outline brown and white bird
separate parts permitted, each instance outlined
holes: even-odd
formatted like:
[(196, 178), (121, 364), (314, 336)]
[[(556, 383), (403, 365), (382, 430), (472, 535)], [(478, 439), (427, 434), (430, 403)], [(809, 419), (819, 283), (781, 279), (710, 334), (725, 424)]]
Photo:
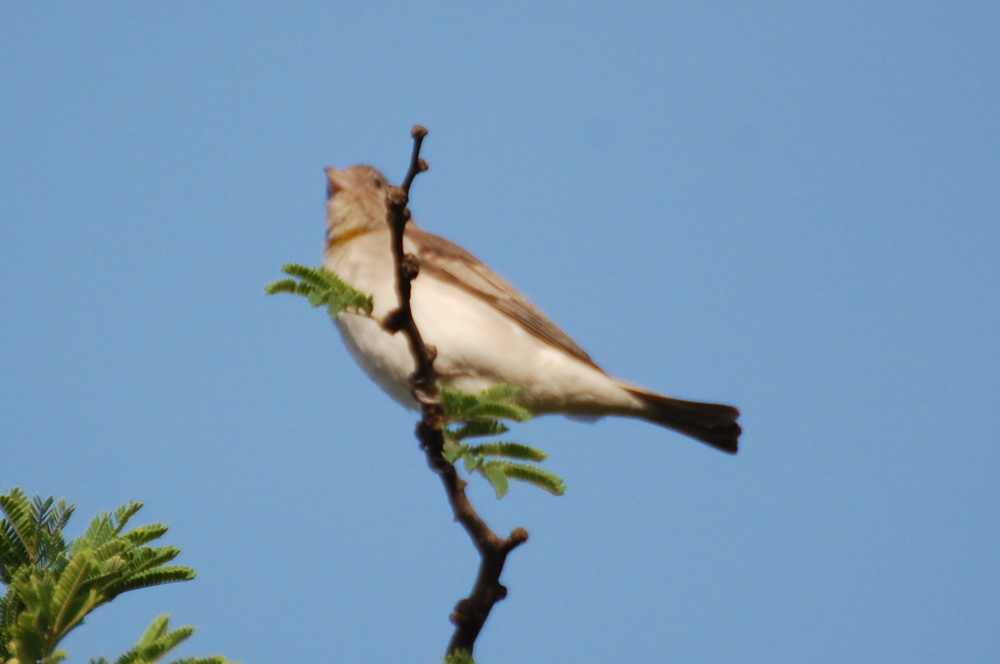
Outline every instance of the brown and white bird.
[[(741, 429), (737, 422), (739, 411), (733, 406), (686, 401), (663, 396), (609, 376), (588, 354), (513, 287), (467, 251), (445, 239), (422, 231), (410, 220), (404, 235), (404, 250), (419, 257), (420, 271), (412, 286), (411, 305), (414, 319), (425, 341), (437, 349), (435, 367), (440, 384), (473, 393), (502, 382), (521, 388), (516, 401), (535, 414), (555, 413), (579, 417), (623, 416), (645, 420), (674, 430), (729, 453), (736, 453)], [(408, 379), (415, 367), (405, 336), (386, 332), (378, 322), (399, 306), (385, 195), (390, 182), (372, 166), (360, 165), (344, 170), (327, 169), (328, 192), (325, 266), (353, 287), (374, 297), (372, 317), (342, 311), (335, 320), (349, 350), (365, 372), (395, 400), (409, 408), (417, 408)]]

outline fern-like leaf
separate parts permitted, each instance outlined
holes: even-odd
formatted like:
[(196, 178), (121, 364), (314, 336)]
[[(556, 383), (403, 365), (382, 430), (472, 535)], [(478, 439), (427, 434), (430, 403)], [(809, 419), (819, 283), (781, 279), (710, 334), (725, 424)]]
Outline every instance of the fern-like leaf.
[(482, 457), (473, 455), (468, 453), (464, 453), (462, 458), (466, 472), (471, 474), (482, 467), (485, 461)]
[[(169, 630), (169, 619), (168, 615), (161, 615), (153, 621), (142, 636), (136, 646), (115, 660), (115, 664), (155, 664), (189, 638), (196, 631), (190, 626), (183, 626), (173, 630)], [(206, 658), (188, 657), (175, 660), (171, 664), (233, 664), (223, 656), (214, 656)], [(90, 664), (108, 664), (107, 660), (102, 657), (96, 660), (90, 660)]]
[(265, 287), (265, 294), (272, 295), (282, 293), (301, 295), (307, 294), (308, 285), (299, 282), (293, 279), (284, 279), (271, 283)]
[(519, 388), (506, 384), (498, 384), (474, 394), (466, 393), (445, 387), (440, 390), (443, 408), (448, 419), (453, 422), (467, 422), (486, 419), (502, 419), (523, 422), (531, 418), (531, 412), (511, 400), (520, 392)]
[(102, 596), (108, 601), (123, 593), (142, 588), (192, 580), (197, 576), (196, 572), (191, 568), (180, 566), (171, 566), (154, 569), (133, 575), (110, 584), (101, 589)]
[(462, 457), (468, 450), (468, 445), (459, 444), (450, 440), (446, 439), (442, 453), (445, 460), (454, 465), (458, 459)]
[[(137, 645), (140, 648), (144, 647), (155, 641), (160, 639), (167, 634), (169, 626), (169, 616), (164, 614), (154, 619), (141, 637)], [(193, 633), (193, 628), (191, 628), (189, 633)]]
[(518, 480), (535, 486), (555, 495), (563, 495), (565, 491), (564, 481), (556, 475), (543, 470), (534, 466), (504, 461), (488, 461), (483, 468), (483, 473), (502, 473), (505, 477)]
[(446, 428), (443, 433), (447, 439), (454, 442), (458, 442), (467, 438), (487, 436), (500, 435), (509, 431), (509, 427), (500, 422), (493, 420), (474, 420), (454, 429)]
[(265, 287), (265, 294), (288, 293), (307, 297), (313, 307), (327, 306), (329, 315), (334, 317), (343, 310), (370, 316), (373, 306), (373, 301), (371, 297), (355, 289), (342, 280), (339, 276), (323, 267), (314, 268), (292, 263), (283, 265), (282, 271), (295, 278), (277, 281)]
[(16, 488), (0, 496), (0, 511), (4, 515), (0, 522), (0, 580), (7, 584), (19, 567), (31, 564), (47, 565), (60, 559), (65, 549), (65, 544), (61, 532), (75, 508), (66, 505), (64, 500), (56, 501), (51, 497), (44, 500), (37, 496), (32, 500), (20, 489)]
[[(109, 542), (118, 538), (122, 531), (134, 515), (140, 511), (143, 506), (140, 502), (130, 501), (125, 505), (120, 507), (112, 514), (102, 512), (92, 519), (85, 534), (72, 542), (70, 548), (70, 553), (74, 554), (85, 549), (95, 549)], [(159, 536), (166, 532), (166, 528), (157, 524), (153, 526), (146, 526), (139, 530), (144, 534), (149, 529), (162, 529)]]
[(152, 524), (133, 529), (125, 533), (122, 537), (135, 546), (140, 546), (163, 536), (169, 529), (169, 527), (161, 524)]
[(295, 263), (289, 263), (282, 266), (282, 271), (287, 274), (298, 279), (307, 284), (318, 287), (322, 287), (328, 283), (325, 268), (320, 267), (316, 268), (310, 267)]
[(499, 402), (508, 401), (517, 396), (520, 392), (520, 388), (510, 384), (503, 383), (499, 383), (481, 391), (474, 396), (481, 402)]
[(479, 472), (489, 481), (499, 499), (507, 494), (510, 487), (509, 479), (514, 479), (534, 485), (556, 495), (562, 495), (565, 490), (563, 480), (558, 476), (531, 465), (488, 458), (495, 457), (520, 461), (541, 462), (547, 458), (547, 454), (541, 450), (523, 444), (506, 441), (497, 441), (476, 445), (462, 444), (464, 439), (505, 433), (510, 429), (499, 420), (526, 421), (532, 414), (514, 401), (520, 388), (506, 384), (498, 384), (473, 394), (445, 387), (440, 390), (443, 409), (450, 424), (443, 430), (446, 441), (444, 452), (446, 460), (454, 464), (461, 458), (467, 473)]
[[(141, 526), (125, 532), (130, 521), (141, 508), (142, 503), (130, 502), (111, 513), (103, 512), (92, 520), (86, 532), (67, 546), (61, 533), (74, 509), (61, 500), (35, 498), (31, 500), (18, 488), (0, 496), (0, 569), (7, 591), (0, 599), (0, 662), (9, 661), (21, 664), (59, 664), (67, 655), (56, 647), (93, 610), (127, 591), (194, 578), (194, 571), (187, 567), (167, 565), (180, 553), (176, 547), (150, 547), (146, 545), (166, 533), (167, 527), (160, 524)], [(168, 632), (166, 619), (157, 619), (138, 646), (120, 659), (121, 664), (154, 664), (190, 634), (191, 627)], [(225, 657), (178, 659), (175, 664), (227, 664)], [(94, 664), (107, 664), (107, 659), (90, 660)]]
[(465, 411), (476, 405), (477, 401), (474, 395), (445, 387), (441, 387), (439, 391), (444, 412), (450, 421), (461, 421), (466, 419), (462, 417)]
[(30, 503), (22, 491), (15, 488), (8, 494), (0, 496), (0, 509), (4, 517), (0, 524), (0, 580), (8, 585), (17, 569), (32, 562), (33, 554), (29, 549), (29, 542), (31, 542)]
[(74, 556), (63, 571), (52, 595), (52, 604), (58, 611), (52, 626), (53, 645), (64, 636), (83, 619), (86, 614), (97, 605), (97, 592), (88, 590), (86, 580), (92, 568), (92, 557), (85, 551)]
[(185, 626), (169, 632), (169, 616), (161, 615), (153, 621), (134, 648), (117, 659), (115, 664), (153, 664), (161, 659), (168, 653), (190, 637), (196, 631), (190, 626)]
[(492, 486), (498, 499), (502, 499), (509, 491), (509, 482), (508, 477), (504, 469), (500, 466), (500, 462), (489, 462), (479, 468), (480, 472), (485, 476)]
[(482, 419), (498, 419), (522, 422), (527, 421), (531, 419), (531, 412), (515, 403), (489, 402), (478, 404), (470, 408), (463, 413), (463, 419), (475, 420)]
[(143, 506), (143, 503), (130, 500), (127, 504), (117, 509), (115, 513), (113, 527), (113, 534), (116, 536), (120, 534), (133, 516), (139, 512)]
[(538, 462), (543, 461), (549, 457), (545, 452), (539, 449), (518, 443), (505, 441), (497, 441), (469, 447), (468, 453), (479, 456), (487, 456)]

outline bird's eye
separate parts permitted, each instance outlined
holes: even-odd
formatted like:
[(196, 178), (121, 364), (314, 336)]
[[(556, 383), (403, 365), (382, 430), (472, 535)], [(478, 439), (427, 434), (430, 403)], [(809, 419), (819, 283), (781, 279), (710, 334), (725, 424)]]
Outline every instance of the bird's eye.
[(373, 183), (376, 189), (380, 189), (384, 186), (384, 182), (380, 179), (376, 178)]

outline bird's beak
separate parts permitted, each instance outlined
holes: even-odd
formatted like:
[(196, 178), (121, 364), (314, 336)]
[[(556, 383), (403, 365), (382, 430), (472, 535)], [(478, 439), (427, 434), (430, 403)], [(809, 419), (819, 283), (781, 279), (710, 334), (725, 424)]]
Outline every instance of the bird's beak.
[(330, 168), (324, 169), (328, 179), (328, 198), (343, 190), (350, 188), (350, 183), (346, 176), (345, 172)]

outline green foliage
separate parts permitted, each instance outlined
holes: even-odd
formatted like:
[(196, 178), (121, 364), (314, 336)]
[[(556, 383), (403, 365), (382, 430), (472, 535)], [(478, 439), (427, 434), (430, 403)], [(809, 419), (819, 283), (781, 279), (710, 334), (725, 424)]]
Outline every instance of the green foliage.
[(462, 442), (466, 439), (504, 434), (510, 429), (499, 420), (525, 421), (530, 418), (530, 412), (512, 401), (519, 391), (517, 387), (505, 384), (500, 384), (474, 394), (469, 394), (446, 388), (441, 389), (442, 404), (449, 423), (445, 430), (445, 458), (453, 464), (461, 459), (468, 473), (478, 472), (490, 482), (498, 498), (502, 498), (509, 491), (509, 480), (514, 479), (531, 484), (555, 495), (562, 495), (565, 491), (564, 481), (556, 475), (523, 461), (540, 462), (547, 458), (547, 454), (541, 450), (523, 444), (507, 441), (496, 441), (474, 445)]
[[(143, 506), (132, 501), (111, 514), (102, 513), (92, 521), (85, 534), (67, 544), (62, 533), (75, 508), (62, 500), (36, 498), (29, 500), (24, 492), (16, 488), (0, 497), (0, 579), (7, 588), (0, 602), (0, 660), (13, 664), (56, 664), (67, 657), (57, 646), (92, 611), (127, 591), (195, 578), (195, 571), (187, 567), (167, 565), (180, 553), (176, 547), (151, 547), (146, 545), (166, 534), (167, 527), (157, 523), (124, 531), (130, 520)], [(153, 662), (190, 635), (194, 628), (184, 628), (168, 633), (166, 616), (156, 620), (135, 649), (118, 660), (120, 664)], [(205, 661), (224, 662), (219, 658)]]
[(372, 298), (348, 285), (334, 273), (322, 267), (313, 268), (290, 262), (282, 267), (282, 271), (295, 278), (277, 281), (265, 287), (265, 294), (290, 293), (307, 297), (313, 307), (326, 306), (331, 318), (335, 317), (339, 312), (345, 310), (366, 315), (371, 313), (373, 306)]
[[(489, 480), (499, 499), (509, 491), (509, 480), (514, 479), (534, 485), (556, 495), (562, 495), (566, 490), (562, 479), (527, 462), (538, 463), (548, 457), (543, 451), (522, 444), (500, 441), (476, 445), (462, 443), (466, 438), (500, 435), (509, 430), (500, 420), (523, 422), (531, 419), (531, 413), (513, 400), (520, 388), (506, 384), (499, 384), (473, 394), (445, 388), (441, 389), (442, 404), (449, 422), (445, 430), (445, 457), (453, 464), (461, 458), (468, 472), (478, 472)], [(325, 267), (311, 268), (296, 264), (285, 264), (281, 270), (294, 278), (275, 282), (265, 288), (265, 294), (289, 293), (306, 296), (314, 307), (326, 305), (331, 318), (345, 310), (366, 315), (371, 315), (373, 302), (371, 297), (354, 289)]]
[(508, 420), (522, 422), (531, 419), (531, 412), (511, 400), (520, 392), (518, 387), (507, 384), (498, 384), (479, 392), (472, 394), (446, 388), (441, 389), (442, 406), (451, 421), (471, 422), (481, 420)]
[(11, 582), (13, 573), (22, 566), (34, 563), (45, 566), (58, 562), (59, 554), (66, 548), (61, 532), (74, 511), (74, 507), (66, 505), (65, 500), (56, 501), (52, 498), (43, 501), (37, 496), (30, 502), (22, 490), (15, 488), (8, 494), (0, 495), (0, 509), (6, 517), (0, 521), (0, 582), (6, 585)]
[[(161, 615), (152, 622), (140, 639), (136, 646), (116, 659), (114, 664), (156, 664), (166, 655), (190, 637), (195, 630), (190, 626), (183, 626), (175, 630), (169, 631), (169, 616)], [(190, 657), (174, 660), (171, 664), (227, 664), (228, 660), (222, 656), (214, 656), (207, 658)], [(108, 660), (102, 656), (97, 659), (91, 659), (89, 664), (109, 664)]]
[(444, 664), (476, 664), (471, 654), (465, 650), (458, 650), (442, 658)]

